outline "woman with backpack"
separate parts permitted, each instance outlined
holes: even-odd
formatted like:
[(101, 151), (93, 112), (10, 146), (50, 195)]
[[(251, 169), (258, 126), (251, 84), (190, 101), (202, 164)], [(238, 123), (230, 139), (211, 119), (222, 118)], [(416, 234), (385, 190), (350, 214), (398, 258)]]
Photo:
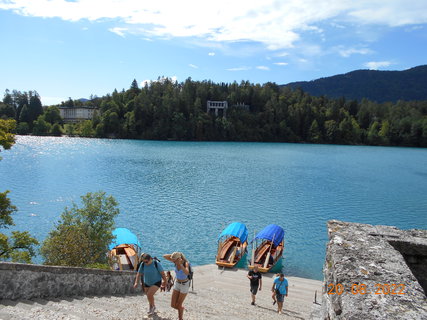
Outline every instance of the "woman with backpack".
[(176, 272), (175, 282), (171, 299), (171, 307), (178, 310), (178, 314), (179, 320), (183, 320), (183, 316), (185, 308), (183, 307), (183, 303), (186, 297), (189, 290), (192, 275), (190, 263), (188, 261), (185, 257), (183, 253), (179, 252), (175, 252), (173, 253), (164, 255), (164, 258), (174, 263), (175, 265), (175, 274)]
[(154, 298), (155, 294), (161, 286), (163, 281), (164, 284), (166, 284), (166, 278), (163, 267), (160, 263), (160, 261), (155, 258), (154, 259), (148, 254), (146, 253), (142, 255), (142, 262), (139, 266), (134, 284), (134, 288), (137, 288), (140, 278), (143, 283), (142, 284), (148, 300), (149, 304), (148, 314), (150, 315), (154, 314), (156, 310)]

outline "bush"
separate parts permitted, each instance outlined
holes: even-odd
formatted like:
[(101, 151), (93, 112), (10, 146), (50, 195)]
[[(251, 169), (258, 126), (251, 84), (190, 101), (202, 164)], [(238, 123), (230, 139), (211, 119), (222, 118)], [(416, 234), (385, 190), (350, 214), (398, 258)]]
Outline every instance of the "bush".
[(50, 133), (55, 136), (61, 136), (62, 134), (61, 126), (57, 123), (55, 123), (52, 127)]
[(49, 233), (49, 235), (42, 245), (41, 254), (45, 260), (45, 264), (54, 265), (62, 265), (83, 267), (88, 265), (99, 264), (106, 264), (108, 247), (111, 242), (114, 238), (112, 234), (114, 227), (114, 219), (119, 213), (118, 204), (112, 196), (106, 196), (104, 191), (95, 193), (89, 193), (81, 197), (83, 205), (80, 209), (74, 202), (71, 209), (66, 208), (62, 214), (61, 219), (55, 229)]
[(29, 126), (27, 122), (20, 122), (17, 127), (17, 134), (24, 135), (26, 135), (30, 133), (30, 130)]

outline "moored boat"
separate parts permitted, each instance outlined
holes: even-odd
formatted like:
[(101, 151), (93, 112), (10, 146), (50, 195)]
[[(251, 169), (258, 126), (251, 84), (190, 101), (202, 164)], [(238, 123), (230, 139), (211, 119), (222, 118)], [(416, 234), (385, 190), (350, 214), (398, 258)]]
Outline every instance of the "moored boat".
[(112, 233), (116, 238), (112, 242), (109, 247), (109, 251), (108, 256), (109, 263), (112, 270), (136, 270), (137, 268), (140, 253), (141, 249), (140, 250), (141, 246), (135, 234), (134, 234), (129, 230), (125, 228), (116, 228)]
[(216, 259), (216, 264), (222, 267), (231, 268), (235, 266), (240, 260), (243, 256), (246, 251), (247, 245), (248, 230), (244, 224), (238, 222), (234, 222), (224, 229), (218, 238), (218, 247)]
[(252, 257), (250, 261), (249, 268), (251, 271), (256, 265), (260, 272), (269, 272), (274, 266), (281, 258), (283, 254), (284, 248), (284, 229), (279, 226), (274, 224), (270, 224), (258, 233), (252, 241), (253, 245), (255, 244), (255, 248), (253, 248), (252, 253)]

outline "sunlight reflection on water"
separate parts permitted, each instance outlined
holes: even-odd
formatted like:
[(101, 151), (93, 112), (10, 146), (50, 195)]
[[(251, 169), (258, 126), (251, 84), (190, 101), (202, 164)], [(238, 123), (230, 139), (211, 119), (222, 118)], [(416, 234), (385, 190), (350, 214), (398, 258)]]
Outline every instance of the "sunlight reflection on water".
[(0, 163), (0, 190), (11, 189), (10, 197), (19, 210), (14, 216), (17, 229), (30, 231), (40, 240), (44, 239), (65, 207), (70, 205), (85, 193), (102, 190), (118, 199), (121, 214), (117, 219), (117, 225), (129, 228), (138, 235), (145, 251), (157, 256), (178, 250), (185, 252), (194, 264), (214, 263), (217, 236), (229, 222), (238, 221), (246, 223), (251, 238), (254, 232), (271, 223), (282, 225), (285, 229), (286, 250), (283, 264), (285, 272), (290, 275), (321, 279), (326, 240), (326, 221), (332, 219), (365, 223), (395, 225), (400, 228), (427, 228), (427, 174), (422, 174), (427, 166), (427, 149), (288, 144), (142, 141), (20, 136), (11, 150), (2, 152), (3, 159)]

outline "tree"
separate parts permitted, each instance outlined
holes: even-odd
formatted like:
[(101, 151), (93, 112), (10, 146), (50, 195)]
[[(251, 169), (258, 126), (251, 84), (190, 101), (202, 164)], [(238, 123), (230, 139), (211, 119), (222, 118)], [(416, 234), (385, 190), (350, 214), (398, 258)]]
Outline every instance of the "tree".
[(66, 101), (68, 102), (63, 103), (65, 102), (62, 102), (63, 105), (68, 108), (73, 108), (74, 106), (74, 102), (71, 98), (70, 96), (68, 100)]
[(17, 231), (13, 231), (11, 236), (9, 237), (2, 233), (0, 233), (0, 260), (6, 261), (7, 260), (11, 260), (12, 262), (31, 263), (31, 259), (35, 256), (35, 246), (38, 245), (38, 241), (30, 235), (27, 231), (23, 232)]
[(381, 128), (378, 133), (378, 136), (381, 137), (382, 143), (383, 144), (388, 145), (389, 143), (390, 126), (389, 121), (385, 120), (384, 120), (381, 125)]
[(37, 92), (31, 92), (30, 90), (30, 98), (28, 107), (29, 119), (29, 123), (30, 123), (37, 119), (43, 112), (42, 104), (39, 96)]
[(17, 130), (17, 134), (24, 135), (26, 135), (30, 133), (30, 128), (27, 122), (20, 122), (17, 127), (16, 132)]
[(72, 123), (68, 123), (64, 125), (64, 133), (69, 136), (71, 136), (75, 135), (75, 128), (73, 124)]
[[(10, 237), (0, 232), (0, 260), (11, 260), (15, 262), (31, 262), (31, 257), (35, 256), (34, 246), (38, 244), (37, 240), (31, 237), (28, 232), (13, 231)], [(7, 195), (9, 191), (0, 193), (0, 229), (14, 225), (11, 215), (18, 210), (11, 202)], [(0, 120), (0, 145), (5, 149), (10, 149), (15, 141), (12, 131), (15, 127), (15, 120)]]
[[(14, 90), (13, 89), (12, 96), (13, 103), (16, 109), (16, 113), (17, 119), (18, 121), (23, 107), (26, 105), (28, 106), (29, 101), (27, 92), (21, 93), (20, 91)], [(23, 120), (26, 121), (28, 120)]]
[(65, 225), (63, 224), (58, 226), (55, 235), (52, 231), (49, 237), (44, 242), (40, 253), (45, 256), (45, 264), (55, 265), (78, 266), (83, 266), (87, 265), (91, 258), (88, 248), (92, 245), (87, 235), (82, 228), (76, 225)]
[(45, 264), (54, 265), (83, 266), (99, 263), (107, 263), (106, 254), (109, 245), (113, 239), (114, 219), (119, 213), (116, 200), (111, 196), (106, 196), (105, 192), (98, 192), (94, 193), (88, 193), (81, 197), (83, 205), (80, 209), (74, 202), (71, 208), (65, 208), (55, 229), (50, 232), (47, 238), (43, 243), (41, 253), (45, 260)]
[(338, 126), (335, 120), (328, 120), (324, 122), (325, 130), (325, 138), (328, 143), (336, 143), (337, 138)]
[(340, 142), (348, 144), (356, 144), (359, 142), (360, 138), (360, 128), (358, 124), (354, 118), (350, 116), (348, 118), (348, 116), (344, 119), (343, 119), (339, 125), (339, 129), (341, 136), (341, 140)]
[(80, 136), (87, 137), (92, 137), (95, 135), (95, 131), (92, 126), (92, 122), (91, 120), (88, 120), (84, 121), (79, 124), (80, 132)]
[(377, 145), (381, 144), (381, 140), (378, 134), (380, 125), (378, 125), (380, 124), (376, 121), (375, 120), (369, 128), (367, 135), (367, 139), (368, 143), (373, 145)]
[(61, 123), (62, 119), (60, 115), (60, 112), (57, 106), (51, 106), (45, 109), (43, 116), (44, 116), (44, 120), (48, 122), (53, 125), (53, 124), (57, 123)]
[(4, 96), (3, 101), (4, 104), (12, 106), (14, 105), (12, 95), (11, 95), (9, 90), (7, 89), (6, 88)]
[(20, 110), (19, 118), (19, 122), (24, 122), (29, 123), (30, 121), (30, 116), (27, 105), (25, 104)]
[(47, 135), (51, 130), (51, 124), (45, 121), (43, 116), (41, 114), (35, 122), (34, 120), (33, 130), (33, 134), (36, 135)]
[(0, 103), (0, 118), (9, 119), (7, 118), (15, 119), (16, 115), (15, 109), (11, 105), (2, 103)]
[(50, 131), (50, 135), (51, 134), (54, 136), (61, 136), (62, 134), (61, 126), (57, 123), (55, 123), (52, 127)]
[(139, 90), (138, 85), (138, 83), (136, 79), (134, 79), (131, 84), (130, 90), (131, 89), (137, 91)]
[(313, 120), (309, 130), (308, 137), (310, 142), (317, 143), (321, 142), (322, 138), (322, 136), (321, 132), (319, 128), (318, 122), (315, 120)]
[(11, 216), (17, 209), (11, 202), (7, 195), (10, 191), (5, 191), (7, 192), (0, 193), (0, 228), (9, 228), (7, 227), (13, 225), (13, 220)]
[(8, 120), (0, 119), (0, 146), (4, 148), (5, 150), (10, 149), (15, 142), (15, 136), (13, 133), (14, 129), (15, 131), (16, 124), (15, 120)]

